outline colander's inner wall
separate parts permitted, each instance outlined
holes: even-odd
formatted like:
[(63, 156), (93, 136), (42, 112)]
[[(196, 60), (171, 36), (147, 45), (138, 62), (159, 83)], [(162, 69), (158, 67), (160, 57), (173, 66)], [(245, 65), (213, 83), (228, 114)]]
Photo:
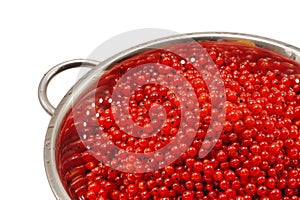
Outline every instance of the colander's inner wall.
[[(286, 178), (284, 173), (298, 173), (296, 180), (300, 179), (299, 153), (300, 149), (299, 131), (300, 123), (300, 106), (299, 63), (267, 50), (257, 47), (254, 43), (242, 41), (232, 42), (217, 41), (205, 42), (196, 43), (204, 48), (200, 51), (194, 42), (186, 42), (143, 52), (108, 67), (103, 76), (92, 84), (90, 88), (83, 92), (66, 115), (59, 129), (56, 146), (56, 163), (59, 175), (65, 189), (72, 199), (138, 199), (160, 199), (166, 197), (173, 199), (189, 197), (196, 199), (201, 196), (209, 196), (212, 190), (217, 195), (238, 196), (251, 194), (253, 198), (261, 197), (257, 189), (253, 194), (248, 190), (249, 184), (254, 184), (257, 188), (261, 186), (257, 182), (258, 177), (263, 176), (278, 180)], [(143, 86), (136, 91), (131, 91), (125, 84), (122, 91), (124, 96), (129, 95), (130, 114), (134, 122), (143, 127), (150, 123), (149, 110), (152, 104), (161, 105), (166, 111), (168, 121), (163, 123), (162, 129), (154, 136), (144, 139), (133, 137), (121, 130), (114, 120), (111, 109), (112, 94), (115, 86), (122, 76), (131, 69), (143, 65), (151, 66), (155, 64), (163, 65), (173, 69), (193, 86), (192, 92), (196, 94), (200, 118), (195, 120), (194, 116), (182, 116), (180, 102), (169, 88), (163, 88), (160, 84), (148, 83), (146, 80), (164, 78), (181, 88), (181, 83), (169, 77), (168, 73), (173, 72), (162, 68), (158, 72), (154, 67), (151, 73), (132, 81)], [(127, 166), (135, 168), (159, 168), (158, 170), (135, 174), (114, 169), (110, 166), (121, 166), (123, 161), (110, 156), (122, 153), (111, 149), (104, 139), (110, 140), (112, 144), (126, 151), (131, 152), (145, 153), (154, 152), (166, 146), (174, 137), (182, 124), (188, 125), (197, 132), (192, 141), (191, 147), (174, 162), (167, 167), (160, 168), (163, 161), (170, 160), (175, 149), (168, 149), (166, 155), (156, 155), (157, 162), (149, 164), (147, 160), (139, 165)], [(214, 77), (212, 71), (216, 66), (225, 85), (226, 99), (226, 105), (225, 121), (222, 127), (221, 135), (212, 151), (205, 158), (200, 158), (198, 154), (201, 147), (204, 143), (208, 146), (205, 136), (210, 127), (212, 110), (222, 108), (211, 108), (211, 99), (205, 82), (213, 81)], [(291, 188), (288, 195), (285, 188), (278, 188), (278, 182), (276, 187), (280, 193), (281, 197), (299, 195), (299, 184)], [(217, 171), (225, 177), (225, 172), (232, 174), (228, 179), (228, 187), (223, 186), (218, 178), (213, 176)], [(252, 170), (254, 165), (260, 169), (258, 174), (253, 173), (243, 179), (242, 169)], [(268, 174), (268, 170), (275, 169), (279, 163), (281, 168), (272, 176)], [(198, 65), (206, 73), (200, 74), (193, 65)], [(188, 98), (184, 101), (187, 108), (196, 102), (190, 102)], [(260, 156), (260, 162), (253, 164), (252, 159), (256, 156)], [(290, 146), (284, 146), (287, 140), (294, 144)], [(264, 158), (261, 152), (266, 152), (270, 156)], [(239, 181), (241, 190), (233, 184)], [(233, 188), (234, 192), (227, 194), (228, 188)], [(260, 147), (261, 153), (257, 151), (256, 146)], [(280, 149), (272, 149), (274, 145)], [(278, 104), (279, 110), (274, 109)], [(189, 137), (186, 130), (185, 137)], [(292, 115), (289, 109), (294, 110)], [(110, 162), (108, 166), (104, 161)], [(274, 190), (267, 188), (268, 192)], [(175, 150), (180, 151), (179, 147)]]

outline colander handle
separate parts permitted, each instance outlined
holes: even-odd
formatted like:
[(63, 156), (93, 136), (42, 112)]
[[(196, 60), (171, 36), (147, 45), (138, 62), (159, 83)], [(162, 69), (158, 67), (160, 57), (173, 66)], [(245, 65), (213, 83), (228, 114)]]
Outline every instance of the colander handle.
[(48, 97), (47, 96), (47, 89), (49, 84), (52, 79), (53, 78), (60, 73), (66, 70), (79, 67), (86, 67), (91, 68), (97, 66), (100, 62), (98, 61), (86, 59), (75, 59), (73, 60), (67, 61), (59, 64), (49, 70), (43, 77), (40, 82), (38, 90), (38, 96), (40, 103), (46, 112), (52, 116), (54, 114), (55, 108), (49, 101)]

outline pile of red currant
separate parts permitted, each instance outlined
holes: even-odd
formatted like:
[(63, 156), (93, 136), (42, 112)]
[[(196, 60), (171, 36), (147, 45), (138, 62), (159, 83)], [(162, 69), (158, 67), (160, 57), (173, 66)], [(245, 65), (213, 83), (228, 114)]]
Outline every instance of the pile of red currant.
[[(117, 200), (178, 199), (187, 200), (202, 199), (206, 200), (247, 199), (277, 200), (300, 199), (300, 64), (254, 45), (223, 42), (199, 42), (203, 51), (200, 52), (188, 42), (141, 53), (114, 65), (98, 80), (97, 84), (88, 91), (74, 104), (74, 108), (70, 110), (61, 125), (56, 154), (59, 174), (65, 188), (72, 199), (102, 200), (107, 199)], [(128, 102), (129, 116), (116, 120), (113, 111), (113, 90), (120, 86), (122, 95), (129, 97)], [(209, 92), (207, 84), (216, 79), (216, 73), (222, 79), (225, 100), (218, 107), (212, 106), (212, 96)], [(132, 75), (130, 80), (140, 87), (133, 89), (130, 84), (117, 85), (125, 73), (141, 65), (148, 67), (146, 71)], [(127, 152), (145, 154), (152, 152), (154, 156), (141, 162), (128, 162)], [(133, 121), (136, 126), (143, 127), (140, 137), (129, 134), (121, 126), (128, 127)], [(191, 145), (180, 141), (171, 147), (167, 147), (178, 134), (183, 135), (179, 139), (191, 139)], [(165, 81), (184, 93), (182, 98), (178, 98), (173, 89), (160, 84)], [(199, 116), (195, 116), (193, 112), (183, 112), (183, 106), (190, 108), (196, 106)], [(224, 123), (212, 119), (212, 113), (216, 113), (220, 118), (224, 117)], [(123, 163), (121, 158), (127, 159), (127, 164), (123, 171), (117, 168)], [(213, 136), (219, 129), (221, 133), (219, 137), (205, 137), (209, 133)], [(184, 87), (178, 76), (183, 77), (189, 84)], [(165, 147), (170, 149), (163, 154), (156, 152)], [(160, 131), (147, 137), (142, 137), (156, 129)], [(163, 110), (152, 108), (154, 104), (160, 106)], [(150, 126), (153, 121), (152, 125), (161, 124), (161, 128)], [(138, 169), (144, 173), (134, 173), (134, 169)], [(154, 118), (149, 113), (159, 112)], [(175, 151), (179, 153), (180, 157), (174, 158)], [(118, 154), (118, 160), (109, 156)], [(200, 157), (201, 153), (207, 153), (205, 157)], [(195, 94), (196, 102), (190, 97)], [(171, 164), (163, 165), (171, 160)], [(109, 148), (113, 145), (119, 148)], [(104, 142), (103, 138), (111, 143)]]

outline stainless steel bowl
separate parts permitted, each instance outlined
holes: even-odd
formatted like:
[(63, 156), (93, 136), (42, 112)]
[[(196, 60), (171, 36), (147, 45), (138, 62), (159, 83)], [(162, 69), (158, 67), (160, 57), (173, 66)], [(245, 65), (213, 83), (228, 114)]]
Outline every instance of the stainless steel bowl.
[[(56, 141), (58, 137), (58, 131), (62, 121), (67, 112), (72, 107), (72, 102), (76, 100), (84, 90), (88, 88), (92, 81), (101, 76), (106, 68), (121, 60), (128, 58), (146, 49), (164, 46), (169, 44), (178, 43), (178, 42), (192, 39), (196, 41), (227, 41), (233, 43), (240, 43), (242, 42), (255, 44), (255, 46), (269, 50), (300, 63), (300, 49), (291, 45), (282, 42), (267, 38), (253, 35), (246, 34), (219, 32), (204, 32), (200, 33), (192, 33), (172, 36), (148, 42), (134, 47), (119, 53), (100, 63), (97, 61), (81, 59), (68, 61), (60, 64), (48, 71), (41, 80), (38, 93), (39, 95), (40, 102), (44, 108), (52, 117), (46, 134), (44, 152), (44, 162), (48, 180), (56, 199), (71, 199), (65, 190), (63, 185), (60, 180), (56, 165), (56, 159), (55, 155), (56, 145)], [(46, 94), (48, 84), (53, 77), (64, 70), (76, 67), (82, 67), (92, 67), (92, 69), (79, 80), (68, 92), (56, 108), (51, 105)]]

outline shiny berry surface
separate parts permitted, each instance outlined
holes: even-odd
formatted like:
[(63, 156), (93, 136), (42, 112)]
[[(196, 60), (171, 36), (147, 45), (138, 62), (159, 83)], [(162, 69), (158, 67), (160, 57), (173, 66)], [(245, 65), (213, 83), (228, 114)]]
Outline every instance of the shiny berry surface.
[[(149, 50), (124, 60), (111, 66), (98, 81), (95, 87), (83, 93), (62, 121), (57, 141), (56, 157), (57, 167), (62, 182), (71, 199), (88, 200), (113, 199), (113, 200), (174, 199), (190, 200), (199, 199), (267, 199), (271, 200), (300, 199), (300, 64), (279, 55), (251, 45), (222, 42), (200, 42), (204, 52), (194, 51), (192, 45), (188, 43), (177, 44), (160, 49)], [(125, 73), (142, 65), (146, 65), (150, 70), (143, 73), (134, 73), (129, 79), (141, 87), (134, 88), (129, 84), (120, 84), (122, 96), (128, 96), (129, 117), (114, 118), (112, 92)], [(212, 96), (209, 92), (207, 84), (215, 78), (214, 69), (217, 69), (224, 85), (225, 94), (225, 102), (218, 107), (212, 106)], [(159, 153), (159, 150), (168, 146), (181, 131), (181, 140), (190, 138), (192, 142), (188, 147), (183, 143), (176, 144), (165, 153)], [(154, 155), (140, 163), (127, 157), (125, 152)], [(115, 169), (123, 163), (121, 158), (126, 159), (126, 171), (145, 170), (145, 173), (131, 173)], [(157, 82), (171, 85), (184, 92), (180, 99), (174, 94), (174, 89), (163, 86)], [(134, 135), (128, 133), (132, 122), (143, 128)], [(212, 134), (221, 129), (220, 138), (205, 138), (208, 133)], [(211, 118), (214, 113), (226, 120), (221, 124)], [(198, 116), (189, 111), (181, 112), (185, 109), (193, 108), (199, 105)], [(183, 77), (189, 83), (185, 86), (179, 76)], [(161, 126), (158, 132), (153, 133), (153, 127)], [(173, 158), (176, 151), (181, 155), (177, 159)], [(225, 106), (225, 113), (219, 112), (221, 106)], [(196, 103), (191, 96), (192, 92), (196, 94)], [(111, 145), (117, 146), (119, 150), (111, 149)], [(113, 159), (110, 155), (118, 155), (118, 159)], [(164, 166), (167, 161), (172, 161), (170, 165)], [(150, 68), (155, 64), (159, 68)], [(199, 157), (203, 153), (208, 153), (203, 157)], [(157, 113), (154, 117), (150, 113)], [(188, 127), (182, 130), (181, 126)], [(201, 73), (196, 69), (202, 69)], [(103, 138), (110, 142), (104, 142)], [(210, 60), (216, 64), (211, 64)]]

